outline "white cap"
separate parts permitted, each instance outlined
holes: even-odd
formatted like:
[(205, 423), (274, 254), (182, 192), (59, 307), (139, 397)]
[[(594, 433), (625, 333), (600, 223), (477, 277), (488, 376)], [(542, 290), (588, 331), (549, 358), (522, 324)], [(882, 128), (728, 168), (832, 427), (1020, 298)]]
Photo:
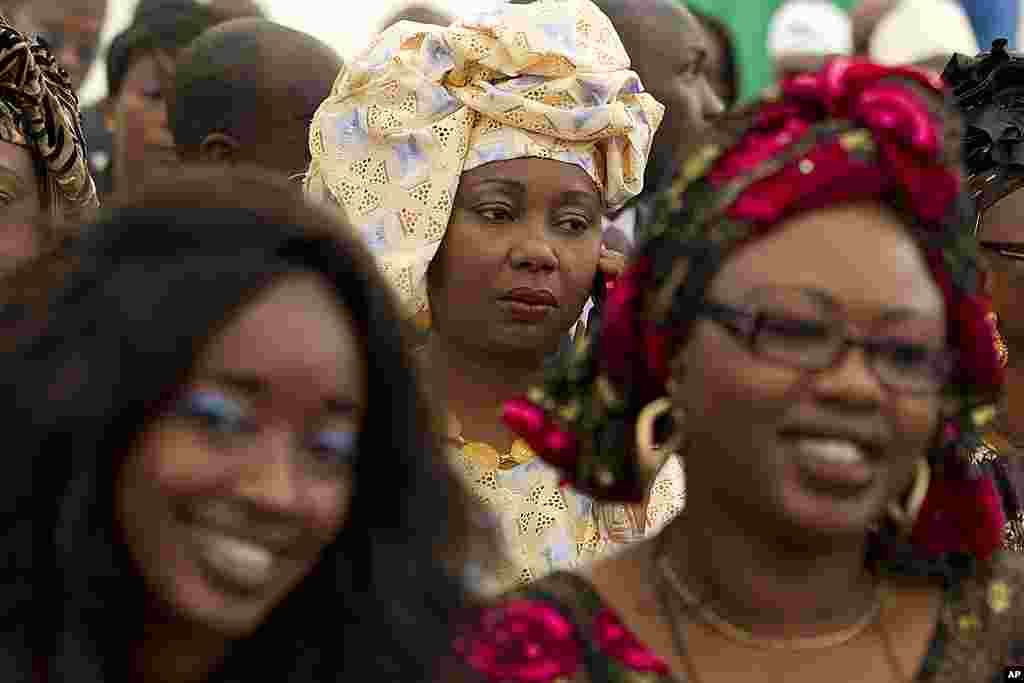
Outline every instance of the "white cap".
[(909, 65), (958, 53), (973, 56), (980, 52), (976, 37), (965, 12), (956, 0), (904, 0), (880, 20), (870, 39), (869, 54), (872, 60), (885, 65)]
[(775, 12), (769, 23), (767, 45), (769, 54), (774, 57), (798, 55), (850, 55), (853, 50), (853, 37), (852, 24), (848, 14), (827, 0), (789, 0)]

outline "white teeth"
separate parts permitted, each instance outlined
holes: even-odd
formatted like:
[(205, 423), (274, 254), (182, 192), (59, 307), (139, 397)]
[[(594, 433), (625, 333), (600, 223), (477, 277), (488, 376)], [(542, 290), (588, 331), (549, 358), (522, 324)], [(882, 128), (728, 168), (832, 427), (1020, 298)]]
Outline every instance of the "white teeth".
[(798, 446), (803, 454), (822, 461), (837, 464), (851, 464), (865, 461), (865, 455), (861, 448), (852, 442), (834, 439), (825, 439), (803, 438), (798, 441)]
[(257, 588), (266, 583), (272, 576), (273, 554), (265, 548), (239, 539), (215, 533), (210, 533), (205, 535), (202, 547), (203, 558), (212, 569), (244, 587)]

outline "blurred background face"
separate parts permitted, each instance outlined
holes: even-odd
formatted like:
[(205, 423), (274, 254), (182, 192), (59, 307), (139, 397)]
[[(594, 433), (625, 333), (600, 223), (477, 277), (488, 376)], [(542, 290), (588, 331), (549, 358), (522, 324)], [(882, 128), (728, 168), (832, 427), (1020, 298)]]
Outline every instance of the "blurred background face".
[(172, 91), (174, 70), (173, 58), (163, 53), (154, 52), (138, 55), (126, 72), (122, 87), (111, 103), (109, 124), (114, 137), (114, 190), (123, 190), (155, 166), (177, 163), (171, 132), (168, 123), (167, 98)]
[(7, 272), (34, 255), (39, 247), (34, 222), (41, 212), (41, 201), (40, 186), (32, 154), (28, 148), (0, 141), (0, 274)]
[(162, 609), (229, 638), (250, 634), (316, 565), (324, 548), (334, 540), (346, 519), (353, 489), (357, 439), (366, 411), (365, 355), (348, 313), (338, 305), (335, 293), (319, 275), (294, 275), (271, 287), (215, 338), (201, 356), (178, 405), (147, 427), (118, 477), (116, 509), (131, 556)]
[[(984, 251), (992, 279), (993, 306), (999, 317), (999, 329), (1013, 351), (1024, 349), (1024, 311), (1020, 308), (1024, 302), (1024, 260), (1001, 254), (1000, 250), (986, 248)], [(978, 233), (980, 243), (1003, 243), (1016, 246), (1019, 253), (1024, 253), (1024, 191), (1018, 190), (999, 201), (985, 212)]]
[(462, 174), (445, 239), (431, 266), (429, 291), (432, 322), (440, 335), (459, 344), (476, 346), (490, 353), (524, 353), (542, 357), (557, 350), (562, 339), (579, 316), (591, 290), (597, 268), (601, 242), (602, 199), (586, 172), (574, 165), (548, 159), (528, 158), (490, 163)]
[(662, 6), (660, 10), (637, 14), (619, 28), (634, 68), (638, 73), (645, 89), (666, 108), (663, 121), (655, 136), (649, 163), (658, 181), (671, 177), (710, 123), (710, 119), (722, 112), (723, 106), (708, 78), (714, 68), (708, 37), (698, 20), (680, 3)]
[(26, 32), (38, 33), (50, 47), (58, 61), (69, 73), (73, 86), (77, 90), (81, 85), (97, 57), (100, 35), (107, 9), (107, 0), (25, 0), (20, 7), (13, 12), (13, 21), (16, 28)]
[[(754, 533), (787, 533), (799, 538), (862, 535), (881, 515), (885, 505), (907, 489), (916, 459), (925, 455), (938, 426), (940, 395), (899, 393), (882, 384), (861, 349), (851, 349), (831, 367), (814, 373), (764, 359), (720, 323), (701, 319), (683, 350), (675, 399), (683, 413), (701, 418), (687, 421), (687, 480), (728, 509), (731, 517)], [(716, 302), (794, 320), (845, 320), (851, 335), (943, 349), (946, 330), (943, 299), (919, 251), (896, 216), (874, 204), (860, 204), (805, 213), (733, 255), (713, 281), (709, 298)]]

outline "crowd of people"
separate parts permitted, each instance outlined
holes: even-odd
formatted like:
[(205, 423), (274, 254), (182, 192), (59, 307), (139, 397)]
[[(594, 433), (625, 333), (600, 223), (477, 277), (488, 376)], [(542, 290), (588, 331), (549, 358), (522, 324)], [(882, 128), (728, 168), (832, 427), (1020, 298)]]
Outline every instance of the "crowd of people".
[(924, 0), (839, 6), (806, 0), (783, 2), (763, 28), (774, 85), (753, 97), (747, 93), (749, 54), (723, 15), (675, 0), (507, 0), (458, 15), (418, 3), (386, 18), (363, 51), (347, 61), (320, 40), (272, 21), (251, 1), (145, 0), (106, 52), (107, 98), (83, 111), (76, 93), (96, 58), (105, 0), (16, 0), (0, 5), (0, 404), (7, 415), (10, 473), (0, 508), (0, 680), (16, 683), (217, 683), (359, 680), (500, 683), (819, 681), (993, 683), (1024, 662), (1024, 384), (1019, 356), (1024, 346), (1024, 232), (1015, 212), (1024, 194), (1024, 58), (1002, 37), (980, 51), (967, 9), (949, 3), (924, 41), (893, 44), (921, 15)]

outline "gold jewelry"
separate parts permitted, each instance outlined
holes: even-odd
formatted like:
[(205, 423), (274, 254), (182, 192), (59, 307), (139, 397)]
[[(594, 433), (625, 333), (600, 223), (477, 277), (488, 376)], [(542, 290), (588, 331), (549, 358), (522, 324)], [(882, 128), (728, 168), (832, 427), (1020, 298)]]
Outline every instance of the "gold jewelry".
[(663, 396), (647, 404), (639, 413), (636, 419), (636, 441), (637, 457), (642, 471), (649, 474), (652, 479), (664, 463), (667, 457), (677, 448), (679, 440), (679, 430), (673, 430), (672, 436), (664, 443), (657, 443), (655, 437), (655, 428), (658, 418), (672, 411), (672, 402), (669, 397)]
[(735, 625), (719, 615), (695, 596), (680, 579), (673, 569), (666, 556), (662, 556), (659, 562), (662, 573), (668, 583), (689, 609), (695, 612), (712, 629), (729, 640), (748, 647), (763, 649), (796, 651), (830, 649), (846, 644), (862, 634), (879, 617), (885, 594), (884, 582), (878, 581), (875, 598), (868, 610), (852, 625), (831, 633), (811, 637), (783, 638), (762, 637)]
[(891, 502), (887, 508), (889, 519), (899, 527), (905, 534), (909, 534), (915, 522), (926, 497), (930, 481), (931, 470), (926, 458), (922, 457), (915, 462), (915, 477), (906, 501), (902, 506), (896, 502)]
[(484, 442), (468, 442), (462, 438), (455, 440), (464, 455), (489, 469), (496, 469), (507, 470), (530, 461), (536, 456), (533, 450), (521, 439), (517, 439), (513, 444), (509, 452), (504, 454), (499, 453), (493, 446)]
[(1000, 332), (998, 324), (999, 322), (998, 315), (994, 312), (989, 312), (986, 316), (986, 320), (992, 327), (994, 335), (994, 343), (999, 359), (1000, 364), (1003, 368), (1007, 367), (1009, 359), (1009, 351), (1006, 343)]
[(507, 453), (501, 454), (490, 444), (483, 442), (469, 442), (461, 436), (461, 423), (454, 414), (449, 413), (447, 429), (447, 439), (452, 442), (462, 451), (463, 455), (488, 469), (496, 469), (507, 470), (535, 459), (536, 454), (523, 439), (516, 439)]

